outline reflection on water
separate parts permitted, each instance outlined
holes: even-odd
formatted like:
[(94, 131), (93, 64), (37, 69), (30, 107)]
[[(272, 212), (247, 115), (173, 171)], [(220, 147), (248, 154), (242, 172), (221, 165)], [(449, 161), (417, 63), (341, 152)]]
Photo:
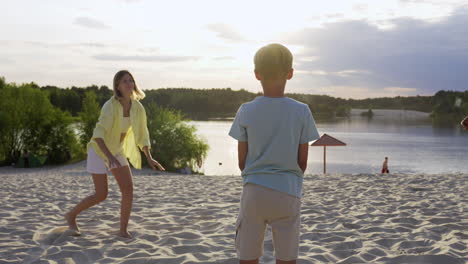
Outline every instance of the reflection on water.
[[(425, 118), (401, 118), (375, 117), (371, 119), (355, 116), (350, 119), (345, 119), (332, 122), (323, 122), (316, 124), (321, 135), (326, 133), (346, 143), (346, 147), (327, 147), (327, 173), (379, 173), (385, 157), (389, 157), (389, 166), (390, 172), (401, 173), (468, 173), (467, 157), (468, 149), (468, 133), (457, 126), (451, 128), (433, 127), (429, 119)], [(227, 121), (195, 121), (191, 123), (197, 127), (199, 135), (206, 139), (210, 146), (210, 150), (202, 169), (206, 175), (241, 175), (237, 165), (237, 142), (227, 135), (230, 128), (231, 122)], [(307, 174), (318, 174), (323, 172), (323, 147), (310, 147)]]

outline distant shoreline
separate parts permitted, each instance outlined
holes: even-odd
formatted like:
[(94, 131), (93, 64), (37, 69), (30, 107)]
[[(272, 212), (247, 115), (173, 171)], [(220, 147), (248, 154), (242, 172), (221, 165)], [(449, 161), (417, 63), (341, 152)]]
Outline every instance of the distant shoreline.
[[(414, 120), (429, 119), (430, 117), (430, 113), (418, 111), (410, 110), (404, 110), (382, 109), (372, 109), (373, 115), (372, 119), (373, 118), (384, 119), (399, 119)], [(361, 113), (366, 112), (370, 109), (351, 109), (351, 117), (357, 117), (357, 116), (361, 117)]]
[[(430, 113), (412, 110), (387, 109), (372, 109), (373, 114), (374, 114), (372, 118), (381, 119), (397, 120), (401, 119), (410, 120), (421, 120), (430, 119)], [(357, 117), (362, 118), (361, 113), (369, 111), (369, 109), (352, 108), (350, 113), (350, 117), (353, 118)], [(235, 117), (212, 117), (207, 119), (199, 120), (190, 120), (193, 121), (233, 121)]]

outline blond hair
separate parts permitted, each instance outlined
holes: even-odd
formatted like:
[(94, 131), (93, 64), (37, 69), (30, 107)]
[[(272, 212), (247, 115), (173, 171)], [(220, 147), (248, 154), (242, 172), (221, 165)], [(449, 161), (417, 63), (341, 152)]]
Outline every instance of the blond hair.
[(261, 75), (264, 80), (271, 80), (286, 79), (289, 72), (292, 68), (292, 64), (293, 58), (292, 53), (284, 46), (280, 44), (274, 43), (275, 44), (270, 44), (259, 49), (256, 53), (254, 57), (255, 72)]
[(138, 87), (132, 74), (127, 70), (121, 70), (115, 74), (113, 81), (113, 93), (116, 98), (121, 98), (122, 96), (119, 90), (118, 89), (119, 84), (122, 78), (127, 74), (130, 76), (134, 83), (134, 88), (132, 93), (131, 98), (135, 100), (140, 100), (144, 98), (145, 97), (145, 93), (141, 90)]

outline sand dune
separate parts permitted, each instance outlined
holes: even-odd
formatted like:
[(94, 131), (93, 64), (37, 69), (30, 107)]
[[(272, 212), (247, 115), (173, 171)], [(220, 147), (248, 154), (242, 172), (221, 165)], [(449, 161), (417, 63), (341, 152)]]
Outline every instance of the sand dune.
[[(114, 178), (109, 179), (110, 190), (107, 200), (79, 216), (78, 221), (82, 232), (81, 236), (74, 236), (66, 227), (62, 215), (80, 199), (91, 193), (93, 187), (91, 179), (84, 170), (84, 162), (73, 165), (55, 168), (29, 169), (0, 168), (0, 175), (2, 183), (0, 190), (0, 263), (169, 263), (237, 263), (234, 247), (234, 223), (238, 210), (241, 189), (239, 176), (205, 176), (158, 174), (145, 170), (134, 173), (135, 199), (129, 229), (135, 238), (128, 240), (117, 237), (120, 194)], [(315, 175), (306, 177), (302, 207), (300, 263), (439, 263), (444, 264), (465, 263), (467, 259), (468, 220), (467, 209), (468, 175), (357, 175)], [(270, 231), (266, 233), (265, 254), (261, 263), (275, 263)]]

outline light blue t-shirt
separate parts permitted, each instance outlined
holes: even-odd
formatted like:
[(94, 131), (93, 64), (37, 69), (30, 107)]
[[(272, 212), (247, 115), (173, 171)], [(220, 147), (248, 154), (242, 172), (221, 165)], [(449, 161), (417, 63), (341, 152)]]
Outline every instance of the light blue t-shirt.
[(248, 150), (245, 167), (242, 172), (243, 184), (253, 183), (301, 198), (302, 194), (303, 173), (298, 164), (298, 144), (304, 144), (319, 138), (314, 119), (308, 106), (288, 97), (281, 97), (277, 98), (261, 96), (240, 106), (228, 135), (242, 142), (248, 142)]

